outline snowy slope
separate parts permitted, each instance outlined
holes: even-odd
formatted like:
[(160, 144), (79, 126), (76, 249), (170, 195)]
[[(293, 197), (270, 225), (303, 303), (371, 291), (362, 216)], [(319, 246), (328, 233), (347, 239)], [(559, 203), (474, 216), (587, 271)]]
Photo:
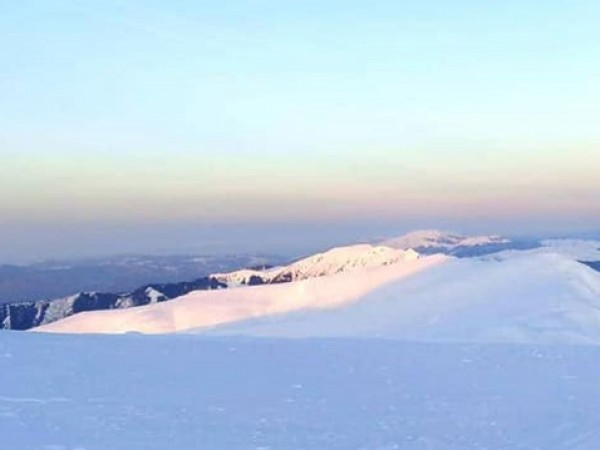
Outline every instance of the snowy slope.
[(366, 244), (333, 248), (325, 252), (316, 254), (300, 260), (287, 266), (260, 271), (248, 270), (235, 271), (230, 273), (215, 274), (211, 276), (231, 287), (235, 286), (296, 281), (350, 271), (387, 265), (405, 261), (415, 260), (419, 257), (418, 253), (410, 249), (400, 250), (384, 246), (374, 246)]
[(126, 310), (83, 313), (36, 329), (42, 331), (83, 333), (90, 332), (117, 333), (129, 331), (160, 333), (191, 330), (204, 333), (278, 337), (379, 337), (425, 341), (442, 341), (600, 344), (600, 273), (578, 262), (569, 251), (557, 253), (544, 248), (533, 250), (503, 252), (479, 258), (458, 259), (437, 255), (287, 283), (226, 290), (193, 292), (170, 302)]
[(265, 270), (255, 270), (247, 269), (202, 277), (190, 282), (148, 284), (128, 293), (115, 293), (81, 292), (65, 298), (0, 304), (0, 329), (13, 329), (24, 330), (50, 323), (81, 312), (127, 308), (167, 301), (186, 294), (194, 290), (218, 289), (251, 285), (287, 282), (391, 264), (418, 258), (418, 254), (411, 250), (405, 251), (367, 245), (354, 245), (330, 250), (293, 263), (288, 266)]
[(470, 449), (549, 450), (591, 450), (600, 448), (600, 390), (598, 386), (600, 348), (569, 346), (545, 347), (530, 346), (421, 344), (379, 340), (294, 340), (208, 339), (195, 336), (68, 336), (5, 332), (0, 333), (0, 448), (8, 450), (247, 450), (269, 449), (340, 450), (466, 450)]
[(331, 311), (298, 313), (284, 316), (265, 318), (214, 330), (215, 334), (240, 334), (256, 336), (295, 337), (380, 337), (427, 341), (445, 341), (545, 343), (587, 343), (600, 344), (600, 273), (564, 255), (543, 251), (508, 252), (495, 258), (465, 259), (453, 259), (444, 264), (404, 280), (399, 280), (365, 296), (360, 301)]
[[(311, 275), (323, 274), (327, 270), (334, 275), (309, 278), (294, 282), (212, 291), (196, 291), (168, 302), (128, 309), (86, 312), (34, 329), (40, 331), (79, 333), (118, 333), (132, 331), (151, 333), (165, 333), (205, 327), (267, 315), (284, 313), (304, 309), (328, 309), (356, 301), (370, 292), (390, 282), (411, 276), (439, 264), (445, 263), (449, 258), (441, 255), (418, 258), (415, 253), (375, 247), (359, 246), (356, 252), (352, 251), (353, 258), (348, 259), (348, 250), (328, 252), (336, 258), (321, 259), (320, 255), (314, 256), (314, 264), (299, 264), (291, 266), (297, 271), (289, 272), (299, 276), (307, 276), (308, 269), (315, 267)], [(361, 259), (365, 255), (379, 257), (375, 266), (372, 259)]]

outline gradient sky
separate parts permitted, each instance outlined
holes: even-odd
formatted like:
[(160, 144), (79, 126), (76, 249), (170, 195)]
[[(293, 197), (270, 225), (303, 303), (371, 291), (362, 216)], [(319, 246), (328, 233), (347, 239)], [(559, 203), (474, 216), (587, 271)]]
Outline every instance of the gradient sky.
[[(460, 224), (488, 229), (499, 223), (499, 232), (600, 229), (600, 3), (596, 1), (519, 1), (485, 2), (472, 0), (400, 1), (307, 0), (303, 1), (89, 0), (0, 0), (0, 233), (0, 246), (13, 255), (39, 245), (49, 228), (102, 230), (165, 224), (163, 230), (208, 224), (344, 223), (368, 221), (406, 226)], [(65, 236), (44, 252), (49, 254), (69, 242)], [(26, 236), (39, 236), (29, 244), (15, 244)]]

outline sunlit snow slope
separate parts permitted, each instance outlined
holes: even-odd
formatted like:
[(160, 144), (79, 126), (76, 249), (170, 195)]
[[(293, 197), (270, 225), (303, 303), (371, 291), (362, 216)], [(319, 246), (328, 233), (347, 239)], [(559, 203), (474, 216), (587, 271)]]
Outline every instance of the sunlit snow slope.
[[(292, 273), (307, 273), (314, 266), (313, 277), (294, 282), (214, 291), (197, 291), (169, 302), (125, 310), (84, 313), (41, 327), (37, 331), (80, 333), (116, 333), (135, 331), (148, 333), (191, 332), (278, 337), (379, 337), (425, 341), (552, 343), (600, 344), (600, 273), (579, 262), (575, 256), (588, 252), (580, 241), (575, 248), (565, 243), (532, 250), (508, 251), (482, 257), (461, 259), (441, 255), (417, 257), (411, 253), (402, 253), (398, 261), (378, 257), (398, 250), (365, 246), (360, 252), (337, 249), (325, 254), (334, 256), (328, 260), (319, 255), (302, 261), (302, 269)], [(369, 259), (361, 260), (364, 250), (378, 262), (370, 268)], [(347, 260), (339, 257), (353, 255)], [(348, 270), (340, 272), (340, 266)]]
[(445, 262), (450, 258), (442, 255), (437, 255), (419, 258), (417, 253), (365, 245), (337, 249), (307, 259), (286, 268), (286, 272), (292, 273), (300, 277), (313, 276), (296, 282), (212, 291), (196, 291), (169, 302), (122, 310), (111, 310), (82, 313), (35, 329), (39, 331), (47, 331), (77, 333), (120, 333), (130, 331), (138, 331), (148, 333), (162, 333), (175, 332), (233, 322), (255, 317), (308, 309), (328, 309), (356, 301), (372, 291), (390, 282), (411, 276)]
[(217, 334), (243, 334), (257, 336), (297, 337), (327, 336), (331, 337), (352, 336), (397, 338), (430, 341), (508, 342), (535, 343), (589, 343), (600, 344), (600, 273), (564, 255), (542, 251), (524, 251), (484, 258), (468, 259), (453, 259), (444, 264), (404, 280), (399, 280), (365, 296), (358, 302), (329, 311), (301, 313), (265, 318), (214, 330)]

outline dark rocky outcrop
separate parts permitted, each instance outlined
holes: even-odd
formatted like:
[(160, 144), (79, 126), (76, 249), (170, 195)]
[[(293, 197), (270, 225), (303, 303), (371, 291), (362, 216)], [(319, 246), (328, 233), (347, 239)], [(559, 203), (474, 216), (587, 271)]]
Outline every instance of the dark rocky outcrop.
[(595, 270), (600, 272), (600, 261), (579, 261), (582, 263), (586, 265)]
[(38, 326), (56, 321), (81, 312), (141, 306), (155, 302), (167, 301), (196, 290), (207, 290), (224, 288), (228, 286), (212, 277), (203, 277), (194, 281), (188, 282), (153, 284), (143, 286), (129, 293), (108, 293), (84, 292), (64, 298), (59, 299), (9, 303), (0, 305), (0, 329), (25, 330)]

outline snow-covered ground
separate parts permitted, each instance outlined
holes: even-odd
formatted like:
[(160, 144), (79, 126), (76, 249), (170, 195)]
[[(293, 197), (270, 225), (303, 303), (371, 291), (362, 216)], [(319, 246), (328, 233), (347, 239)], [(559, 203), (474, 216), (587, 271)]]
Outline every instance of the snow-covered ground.
[(212, 339), (196, 336), (74, 336), (5, 332), (0, 334), (0, 448), (10, 450), (188, 450), (287, 449), (444, 450), (495, 449), (592, 450), (600, 447), (600, 390), (598, 386), (599, 347), (559, 346), (423, 344), (380, 340), (286, 340)]

